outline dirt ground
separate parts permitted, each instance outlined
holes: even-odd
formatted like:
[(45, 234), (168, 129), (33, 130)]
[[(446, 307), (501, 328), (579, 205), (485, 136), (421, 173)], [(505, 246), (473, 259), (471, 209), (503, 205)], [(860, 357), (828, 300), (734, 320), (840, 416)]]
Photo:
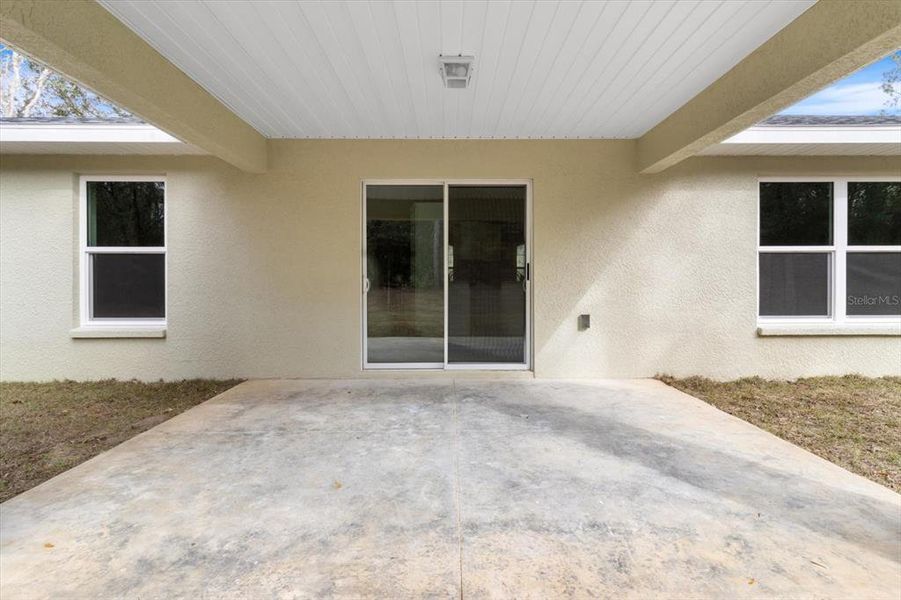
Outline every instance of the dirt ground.
[(849, 470), (901, 493), (901, 377), (870, 378), (850, 375), (841, 377), (821, 377), (784, 381), (749, 378), (726, 382), (720, 382), (698, 377), (679, 379), (667, 376), (657, 377), (662, 381), (810, 451)]
[(0, 382), (0, 501), (4, 501), (218, 394), (235, 385), (241, 381), (188, 380), (177, 382), (143, 382), (107, 380), (96, 382), (74, 382), (28, 383)]

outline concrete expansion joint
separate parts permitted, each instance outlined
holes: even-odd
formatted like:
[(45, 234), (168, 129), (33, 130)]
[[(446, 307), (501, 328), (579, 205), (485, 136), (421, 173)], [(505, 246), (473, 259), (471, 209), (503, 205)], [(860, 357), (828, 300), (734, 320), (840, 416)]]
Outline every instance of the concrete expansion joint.
[(453, 465), (454, 469), (453, 490), (456, 518), (456, 525), (459, 561), (459, 596), (461, 600), (464, 596), (463, 567), (463, 547), (462, 512), (460, 477), (460, 431), (459, 410), (457, 393), (456, 380), (451, 380), (451, 387), (452, 409)]

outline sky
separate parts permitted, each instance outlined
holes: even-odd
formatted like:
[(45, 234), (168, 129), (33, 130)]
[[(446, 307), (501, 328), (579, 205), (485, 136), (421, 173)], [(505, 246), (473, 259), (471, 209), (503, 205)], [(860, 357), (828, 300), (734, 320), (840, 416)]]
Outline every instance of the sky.
[(892, 69), (894, 65), (890, 57), (886, 57), (875, 62), (798, 103), (784, 110), (779, 114), (788, 115), (877, 115), (885, 111), (889, 114), (901, 115), (901, 111), (897, 108), (889, 110), (885, 103), (888, 96), (881, 88), (883, 73)]

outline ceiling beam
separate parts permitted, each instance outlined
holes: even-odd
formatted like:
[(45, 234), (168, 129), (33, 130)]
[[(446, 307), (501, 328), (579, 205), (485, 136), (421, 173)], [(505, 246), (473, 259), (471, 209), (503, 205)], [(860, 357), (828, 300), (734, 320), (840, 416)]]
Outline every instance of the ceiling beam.
[(716, 81), (637, 140), (638, 171), (645, 173), (659, 172), (759, 122), (765, 118), (799, 101), (839, 79), (901, 47), (901, 3), (897, 0), (820, 0)]
[(245, 171), (264, 172), (267, 167), (267, 139), (235, 115), (222, 104), (93, 0), (3, 0), (0, 4), (0, 34), (5, 42), (181, 140), (199, 147)]

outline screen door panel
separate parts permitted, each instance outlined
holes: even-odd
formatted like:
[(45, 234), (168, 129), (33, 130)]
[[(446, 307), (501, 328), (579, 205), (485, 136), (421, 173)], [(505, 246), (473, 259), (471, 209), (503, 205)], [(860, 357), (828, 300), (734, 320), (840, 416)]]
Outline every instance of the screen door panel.
[(366, 277), (369, 283), (366, 298), (366, 359), (368, 364), (444, 364), (444, 238), (443, 185), (366, 185)]
[(526, 186), (495, 186), (451, 185), (448, 189), (448, 278), (447, 319), (448, 335), (447, 362), (453, 364), (521, 364), (526, 362), (527, 263), (526, 258)]

